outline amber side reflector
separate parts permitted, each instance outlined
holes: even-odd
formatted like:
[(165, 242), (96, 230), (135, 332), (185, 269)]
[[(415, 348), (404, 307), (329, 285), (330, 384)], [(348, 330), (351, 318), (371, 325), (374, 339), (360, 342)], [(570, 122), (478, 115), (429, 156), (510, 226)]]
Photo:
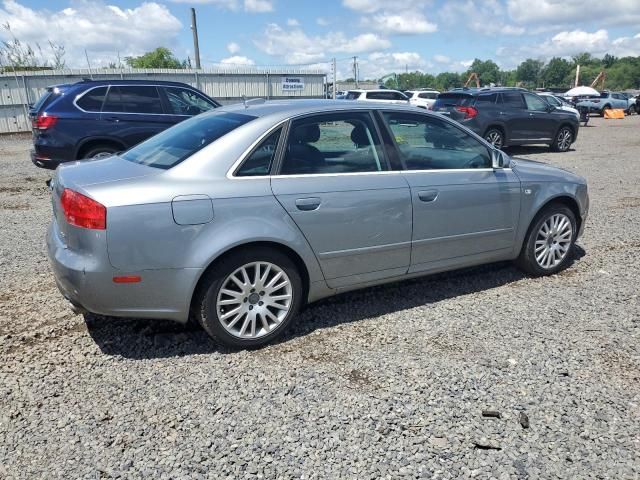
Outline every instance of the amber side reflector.
[(131, 275), (127, 276), (116, 276), (112, 279), (114, 283), (136, 283), (141, 282), (141, 276), (134, 275)]

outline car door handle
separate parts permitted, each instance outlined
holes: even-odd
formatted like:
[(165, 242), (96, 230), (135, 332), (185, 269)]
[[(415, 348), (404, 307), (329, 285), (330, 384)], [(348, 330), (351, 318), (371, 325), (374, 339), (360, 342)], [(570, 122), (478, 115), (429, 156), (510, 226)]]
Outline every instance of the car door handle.
[(117, 117), (106, 117), (105, 119), (106, 121), (118, 123), (121, 120)]
[(312, 211), (318, 209), (321, 203), (321, 199), (316, 197), (311, 197), (309, 198), (303, 198), (297, 199), (295, 203), (297, 208), (302, 211)]
[(419, 199), (424, 202), (432, 202), (436, 200), (438, 195), (438, 191), (436, 190), (429, 190), (425, 191), (419, 191), (418, 194)]

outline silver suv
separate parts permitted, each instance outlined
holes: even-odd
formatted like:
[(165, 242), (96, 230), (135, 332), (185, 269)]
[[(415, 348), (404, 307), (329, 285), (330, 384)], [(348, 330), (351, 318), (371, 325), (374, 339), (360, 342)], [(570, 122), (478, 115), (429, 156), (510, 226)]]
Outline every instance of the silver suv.
[(588, 209), (586, 181), (571, 173), (532, 161), (513, 160), (455, 121), (411, 107), (353, 102), (303, 100), (223, 107), (185, 121), (119, 155), (104, 159), (60, 165), (52, 181), (53, 220), (48, 233), (48, 250), (60, 291), (77, 309), (105, 315), (171, 319), (182, 323), (195, 318), (217, 342), (237, 347), (259, 346), (281, 335), (304, 304), (348, 290), (489, 262), (513, 260), (532, 276), (556, 273), (570, 263), (573, 244), (583, 230)]

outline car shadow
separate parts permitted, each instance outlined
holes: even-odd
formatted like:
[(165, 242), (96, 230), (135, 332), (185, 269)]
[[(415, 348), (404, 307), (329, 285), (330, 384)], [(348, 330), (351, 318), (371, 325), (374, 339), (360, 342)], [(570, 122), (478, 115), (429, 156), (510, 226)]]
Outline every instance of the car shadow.
[[(337, 295), (309, 305), (301, 312), (293, 328), (273, 343), (283, 343), (309, 334), (315, 330), (329, 328), (420, 306), (434, 304), (452, 298), (492, 289), (524, 279), (527, 276), (508, 262), (463, 269), (369, 288)], [(199, 326), (178, 324), (170, 321), (138, 319), (125, 319), (85, 314), (85, 321), (89, 334), (104, 354), (138, 360), (160, 358), (177, 357), (218, 352), (224, 354), (237, 351), (216, 345)], [(585, 251), (576, 245), (570, 266), (585, 255)]]
[[(536, 145), (534, 146), (519, 146), (505, 147), (505, 151), (509, 156), (513, 157), (517, 157), (520, 155), (536, 155), (541, 154), (558, 153), (556, 152), (552, 152), (548, 146), (544, 145)], [(573, 148), (569, 148), (569, 152), (576, 150)]]

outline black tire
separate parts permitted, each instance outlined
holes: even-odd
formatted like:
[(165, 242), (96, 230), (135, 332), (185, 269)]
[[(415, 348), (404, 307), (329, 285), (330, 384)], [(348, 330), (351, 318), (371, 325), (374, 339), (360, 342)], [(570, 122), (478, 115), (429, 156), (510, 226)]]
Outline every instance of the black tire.
[(492, 127), (487, 130), (483, 136), (485, 140), (496, 148), (501, 149), (505, 147), (505, 139), (503, 131), (496, 127)]
[[(293, 323), (302, 304), (303, 284), (299, 273), (294, 262), (284, 254), (274, 249), (262, 247), (255, 247), (233, 252), (219, 260), (203, 279), (194, 299), (193, 314), (204, 329), (216, 342), (227, 347), (236, 348), (255, 348), (266, 344), (281, 336)], [(286, 273), (292, 288), (292, 297), (288, 312), (280, 322), (271, 332), (256, 338), (243, 338), (233, 335), (222, 325), (216, 304), (219, 292), (225, 284), (228, 277), (242, 267), (253, 262), (268, 262), (276, 266)]]
[(86, 151), (82, 156), (83, 159), (90, 159), (98, 157), (106, 156), (111, 155), (117, 152), (117, 148), (109, 145), (100, 145), (93, 147)]
[(551, 150), (555, 152), (565, 152), (569, 150), (574, 140), (574, 136), (573, 129), (565, 125), (560, 128), (554, 137), (553, 143), (550, 146)]
[(603, 106), (603, 107), (601, 111), (601, 115), (604, 116), (605, 114), (604, 112), (611, 109), (611, 106), (610, 105), (607, 105)]
[[(564, 269), (568, 266), (571, 260), (575, 246), (575, 241), (577, 234), (577, 225), (576, 218), (572, 210), (566, 206), (560, 203), (552, 203), (544, 208), (536, 215), (531, 224), (526, 235), (520, 255), (516, 261), (516, 265), (527, 274), (537, 277), (555, 274)], [(549, 268), (543, 268), (535, 258), (536, 240), (543, 223), (556, 214), (560, 214), (566, 216), (569, 220), (571, 224), (571, 236), (570, 245), (567, 252), (561, 262), (554, 266)]]
[(632, 115), (637, 113), (637, 107), (634, 105), (630, 105), (628, 109), (628, 115)]

